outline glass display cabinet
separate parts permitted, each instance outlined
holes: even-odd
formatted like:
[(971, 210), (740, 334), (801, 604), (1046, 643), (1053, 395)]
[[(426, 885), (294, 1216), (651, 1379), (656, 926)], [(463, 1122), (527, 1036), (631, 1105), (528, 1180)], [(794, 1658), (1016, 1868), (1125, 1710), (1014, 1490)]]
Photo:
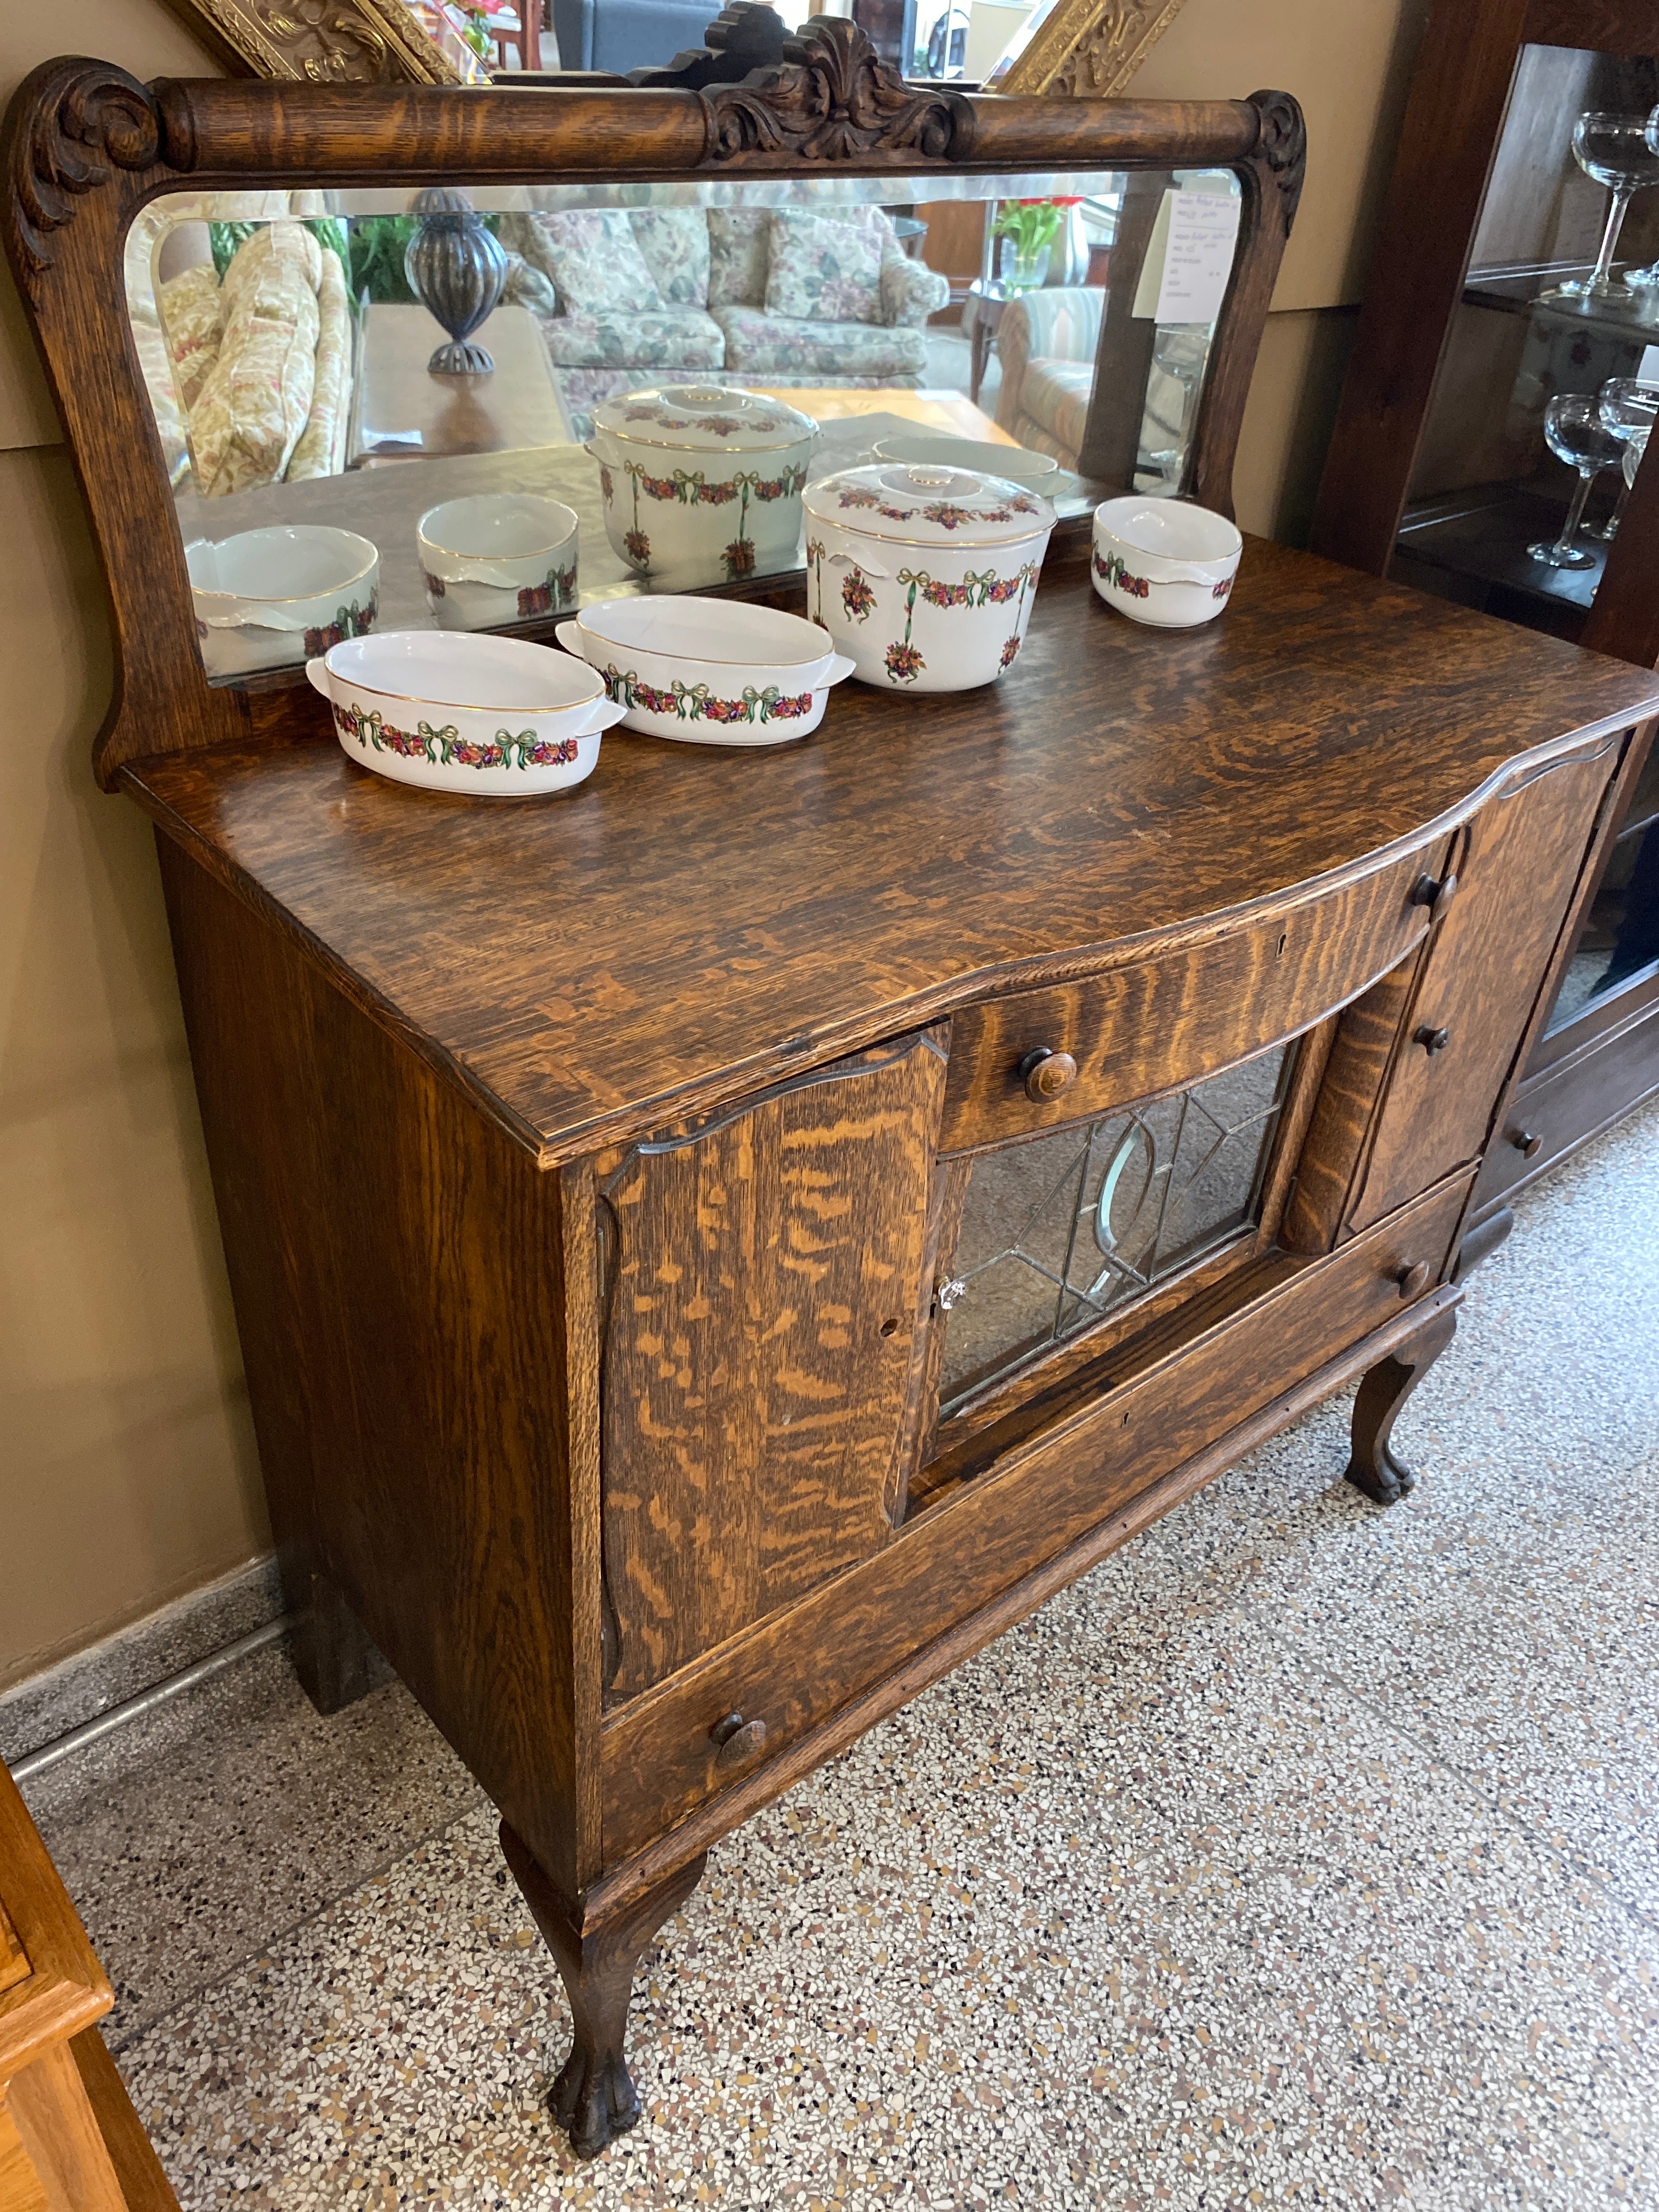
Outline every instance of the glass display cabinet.
[[(1650, 666), (1659, 659), (1659, 466), (1644, 467), (1649, 430), (1659, 410), (1659, 5), (1653, 0), (1603, 0), (1591, 9), (1558, 0), (1481, 0), (1473, 8), (1441, 0), (1427, 27), (1314, 526), (1314, 550), (1485, 611)], [(1580, 906), (1575, 940), (1536, 1016), (1527, 1063), (1477, 1199), (1495, 1224), (1506, 1194), (1659, 1088), (1659, 764), (1638, 744), (1626, 760), (1602, 822), (1598, 861)]]

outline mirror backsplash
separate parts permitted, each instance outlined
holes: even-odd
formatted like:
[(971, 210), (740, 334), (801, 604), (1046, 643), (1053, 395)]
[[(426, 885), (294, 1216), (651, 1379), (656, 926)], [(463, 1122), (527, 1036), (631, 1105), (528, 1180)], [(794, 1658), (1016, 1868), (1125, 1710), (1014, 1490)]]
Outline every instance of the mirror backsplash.
[(655, 590), (692, 591), (801, 568), (800, 490), (812, 478), (878, 459), (970, 467), (1042, 492), (1066, 515), (1122, 489), (1179, 489), (1238, 224), (1237, 181), (1219, 171), (620, 185), (174, 194), (149, 204), (129, 231), (125, 275), (131, 325), (186, 546), (204, 666), (220, 682), (294, 664), (366, 628), (528, 629), (578, 605)]

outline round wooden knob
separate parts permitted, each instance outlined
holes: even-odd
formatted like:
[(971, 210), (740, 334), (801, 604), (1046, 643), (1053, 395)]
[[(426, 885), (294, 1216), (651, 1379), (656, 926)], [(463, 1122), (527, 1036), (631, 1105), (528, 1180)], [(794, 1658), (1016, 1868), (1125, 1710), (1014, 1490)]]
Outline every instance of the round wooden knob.
[(1449, 1032), (1447, 1029), (1425, 1024), (1419, 1026), (1414, 1033), (1413, 1041), (1422, 1045), (1427, 1054), (1432, 1056), (1444, 1049), (1450, 1042)]
[(1428, 908), (1431, 920), (1437, 921), (1441, 919), (1457, 891), (1459, 880), (1455, 873), (1449, 873), (1443, 879), (1437, 879), (1426, 873), (1418, 879), (1410, 895), (1410, 903)]
[(766, 1723), (760, 1719), (745, 1722), (741, 1714), (734, 1711), (724, 1716), (708, 1732), (717, 1747), (714, 1763), (717, 1768), (727, 1770), (744, 1764), (763, 1749), (767, 1736)]
[(1018, 1066), (1027, 1096), (1036, 1103), (1048, 1103), (1059, 1096), (1074, 1081), (1078, 1072), (1076, 1060), (1070, 1054), (1042, 1046), (1026, 1054)]
[(1427, 1262), (1419, 1262), (1397, 1268), (1391, 1278), (1398, 1285), (1402, 1300), (1408, 1301), (1418, 1297), (1428, 1286), (1432, 1273)]
[(1540, 1134), (1522, 1130), (1512, 1128), (1507, 1133), (1510, 1142), (1528, 1160), (1536, 1157), (1542, 1146), (1543, 1139)]

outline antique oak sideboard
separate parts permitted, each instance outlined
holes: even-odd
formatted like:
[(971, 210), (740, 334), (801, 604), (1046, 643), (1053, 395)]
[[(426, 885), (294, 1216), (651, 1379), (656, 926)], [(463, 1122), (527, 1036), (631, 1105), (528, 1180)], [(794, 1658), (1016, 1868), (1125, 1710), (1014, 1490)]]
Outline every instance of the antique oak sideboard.
[(838, 159), (895, 171), (1022, 159), (1058, 137), (1068, 161), (1231, 164), (1243, 181), (1247, 220), (1188, 484), (1224, 507), (1238, 414), (1300, 171), (1299, 120), (1283, 97), (1188, 107), (987, 100), (901, 86), (831, 22), (765, 81), (719, 90), (501, 94), (218, 84), (143, 88), (91, 64), (37, 73), (11, 114), (9, 246), (74, 445), (110, 580), (121, 671), (97, 766), (152, 817), (263, 1464), (307, 1687), (326, 1711), (355, 1694), (372, 1637), (501, 1809), (503, 1849), (566, 1980), (575, 2034), (554, 2102), (584, 2154), (638, 2117), (622, 2049), (635, 1964), (724, 1832), (1321, 1398), (1358, 1376), (1350, 1478), (1381, 1503), (1411, 1486), (1389, 1443), (1395, 1416), (1452, 1333), (1468, 1194), (1562, 946), (1608, 788), (1659, 696), (1654, 677), (1255, 539), (1223, 619), (1178, 635), (1131, 626), (1091, 592), (1086, 514), (1055, 533), (1024, 653), (992, 690), (908, 701), (845, 686), (814, 738), (757, 755), (608, 737), (597, 773), (570, 798), (514, 807), (428, 797), (349, 763), (302, 685), (208, 685), (130, 348), (105, 293), (132, 209), (181, 179), (336, 180), (394, 162), (399, 175), (699, 171), (747, 158), (793, 177)]

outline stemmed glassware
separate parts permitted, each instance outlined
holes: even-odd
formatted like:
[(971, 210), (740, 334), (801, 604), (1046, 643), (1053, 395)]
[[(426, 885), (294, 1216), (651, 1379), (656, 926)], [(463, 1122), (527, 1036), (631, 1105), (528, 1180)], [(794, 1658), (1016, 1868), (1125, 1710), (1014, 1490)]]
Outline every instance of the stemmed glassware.
[(1659, 133), (1653, 132), (1653, 118), (1591, 110), (1579, 115), (1573, 130), (1572, 149), (1579, 166), (1595, 181), (1607, 187), (1613, 194), (1594, 272), (1587, 278), (1569, 279), (1543, 296), (1552, 300), (1576, 300), (1587, 304), (1623, 298), (1625, 288), (1612, 282), (1611, 269), (1617, 241), (1631, 200), (1638, 190), (1659, 183)]
[[(1652, 291), (1659, 288), (1659, 260), (1647, 266), (1626, 272), (1624, 281), (1627, 287), (1638, 291)], [(1644, 139), (1650, 151), (1659, 159), (1659, 106), (1656, 106), (1648, 115), (1644, 126)]]
[(1606, 520), (1583, 524), (1583, 533), (1607, 542), (1616, 535), (1649, 434), (1659, 413), (1659, 383), (1632, 378), (1611, 378), (1601, 386), (1596, 404), (1601, 424), (1620, 445), (1624, 478), (1615, 506)]
[(1540, 540), (1527, 546), (1528, 556), (1553, 568), (1582, 568), (1594, 565), (1595, 555), (1572, 544), (1595, 475), (1620, 463), (1623, 449), (1620, 441), (1606, 428), (1600, 415), (1598, 397), (1587, 394), (1563, 394), (1549, 400), (1545, 411), (1544, 428), (1547, 442), (1559, 459), (1577, 470), (1581, 479), (1569, 506), (1559, 536), (1553, 543)]

